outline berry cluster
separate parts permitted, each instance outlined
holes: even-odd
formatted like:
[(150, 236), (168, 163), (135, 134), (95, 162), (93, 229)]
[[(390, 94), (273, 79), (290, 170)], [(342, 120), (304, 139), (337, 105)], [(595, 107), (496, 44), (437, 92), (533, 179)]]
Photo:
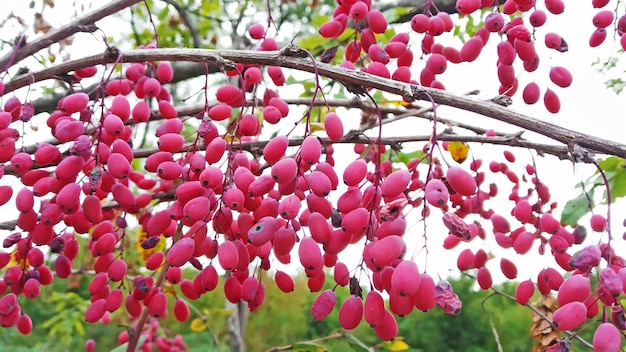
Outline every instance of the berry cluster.
[[(598, 350), (616, 351), (621, 344), (620, 329), (626, 328), (622, 305), (618, 299), (626, 285), (626, 262), (614, 253), (609, 242), (590, 245), (570, 255), (585, 239), (584, 227), (569, 229), (555, 218), (556, 202), (551, 202), (549, 189), (537, 178), (535, 166), (528, 165), (517, 171), (516, 156), (507, 149), (502, 160), (483, 165), (482, 159), (473, 159), (467, 169), (436, 157), (434, 152), (449, 146), (436, 140), (436, 129), (422, 156), (397, 164), (381, 141), (382, 125), (377, 140), (354, 146), (355, 156), (340, 174), (335, 164), (333, 144), (345, 138), (342, 116), (328, 107), (323, 122), (325, 135), (311, 132), (310, 109), (295, 125), (305, 127), (301, 139), (292, 135), (297, 128), (264, 141), (263, 128), (293, 119), (293, 113), (277, 88), (287, 83), (282, 67), (237, 64), (224, 72), (228, 82), (215, 87), (203, 87), (206, 104), (199, 114), (185, 117), (167, 89), (175, 74), (169, 62), (144, 62), (121, 65), (123, 76), (101, 82), (98, 98), (79, 91), (63, 97), (46, 121), (55, 140), (32, 148), (20, 146), (24, 136), (19, 127), (34, 116), (33, 106), (14, 97), (6, 98), (0, 116), (0, 172), (19, 181), (20, 187), (0, 186), (0, 206), (11, 203), (19, 213), (14, 232), (4, 238), (0, 261), (0, 325), (28, 334), (33, 324), (20, 305), (20, 299), (37, 299), (41, 285), (49, 285), (55, 276), (64, 279), (72, 275), (79, 252), (93, 257), (90, 304), (84, 319), (90, 323), (107, 320), (112, 312), (123, 311), (134, 321), (133, 333), (122, 332), (119, 343), (137, 343), (138, 336), (145, 335), (144, 350), (178, 351), (187, 349), (180, 338), (155, 337), (159, 319), (168, 315), (168, 301), (174, 301), (173, 313), (180, 323), (189, 320), (189, 303), (216, 289), (222, 279), (226, 298), (233, 303), (246, 302), (251, 312), (261, 308), (266, 295), (261, 271), (273, 270), (276, 287), (286, 293), (294, 291), (295, 282), (277, 263), (290, 264), (295, 256), (308, 278), (308, 289), (320, 293), (310, 309), (314, 320), (324, 320), (337, 305), (336, 287), (348, 287), (351, 294), (339, 307), (339, 324), (346, 330), (354, 329), (364, 320), (382, 340), (391, 340), (399, 333), (396, 318), (438, 307), (448, 314), (458, 314), (462, 305), (449, 283), (435, 280), (417, 266), (405, 241), (408, 209), (419, 208), (422, 220), (435, 217), (449, 230), (443, 246), (448, 249), (477, 240), (493, 240), (501, 247), (523, 255), (537, 247), (542, 255), (549, 250), (561, 271), (550, 267), (540, 271), (535, 281), (521, 281), (516, 292), (517, 302), (526, 305), (536, 289), (545, 295), (557, 290), (559, 307), (552, 320), (558, 330), (572, 330), (599, 314), (599, 301), (613, 313), (597, 328), (593, 343)], [(501, 8), (491, 0), (457, 0), (457, 12), (468, 16), (482, 9), (493, 9), (475, 35), (459, 49), (436, 43), (438, 37), (454, 28), (452, 17), (445, 12), (431, 13), (432, 3), (411, 19), (411, 29), (421, 36), (421, 52), (426, 58), (418, 80), (421, 85), (444, 89), (437, 77), (446, 71), (447, 64), (476, 61), (493, 32), (499, 34), (497, 73), (501, 94), (514, 95), (519, 83), (514, 65), (519, 58), (525, 71), (536, 71), (540, 60), (535, 50), (537, 30), (549, 17), (534, 1), (507, 0)], [(360, 64), (365, 73), (412, 84), (413, 52), (409, 33), (399, 33), (383, 44), (375, 37), (388, 29), (387, 19), (367, 1), (338, 1), (332, 20), (318, 28), (323, 38), (336, 38), (349, 29), (355, 33), (345, 45), (343, 67), (351, 69)], [(479, 288), (490, 290), (493, 280), (487, 265), (491, 259), (486, 250), (463, 249), (456, 260), (459, 271), (475, 269)], [(159, 122), (151, 136), (158, 148), (140, 156), (133, 138), (139, 126), (149, 122)], [(260, 24), (252, 24), (247, 33), (262, 51), (274, 51), (280, 48)], [(603, 10), (593, 17), (595, 30), (589, 45), (600, 45), (615, 13)], [(553, 66), (549, 73), (550, 82), (563, 89), (572, 83), (572, 74), (562, 66)], [(139, 226), (140, 264), (128, 261), (134, 222)], [(542, 94), (538, 83), (527, 83), (521, 96), (528, 105), (538, 102)], [(548, 111), (558, 113), (561, 104), (554, 90), (546, 89), (542, 97)], [(505, 185), (510, 185), (509, 208), (493, 210), (488, 202), (504, 193)], [(352, 268), (339, 259), (350, 246), (361, 252), (360, 263)], [(558, 34), (545, 34), (546, 47), (566, 52), (568, 46)], [(517, 267), (510, 259), (500, 258), (500, 269), (509, 280), (517, 278)], [(72, 72), (76, 82), (93, 77), (103, 68), (89, 67)], [(597, 213), (591, 220), (592, 231), (607, 232), (608, 220)], [(561, 0), (547, 0), (542, 3), (552, 16), (564, 12)], [(322, 291), (330, 268), (336, 288)], [(615, 26), (624, 47), (624, 15)], [(499, 186), (485, 184), (486, 175), (505, 179)], [(589, 282), (595, 269), (600, 279), (594, 290)], [(594, 7), (605, 7), (607, 2), (594, 1)], [(182, 276), (185, 265), (193, 277)], [(93, 340), (84, 349), (94, 350)], [(574, 273), (565, 280), (563, 271)]]

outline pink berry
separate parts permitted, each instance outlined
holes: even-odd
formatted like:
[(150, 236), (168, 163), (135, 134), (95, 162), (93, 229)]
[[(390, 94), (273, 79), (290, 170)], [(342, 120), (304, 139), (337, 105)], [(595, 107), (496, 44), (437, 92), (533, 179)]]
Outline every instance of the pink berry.
[(248, 32), (251, 38), (257, 40), (258, 40), (262, 39), (265, 35), (265, 29), (263, 25), (259, 24), (253, 24), (248, 28)]

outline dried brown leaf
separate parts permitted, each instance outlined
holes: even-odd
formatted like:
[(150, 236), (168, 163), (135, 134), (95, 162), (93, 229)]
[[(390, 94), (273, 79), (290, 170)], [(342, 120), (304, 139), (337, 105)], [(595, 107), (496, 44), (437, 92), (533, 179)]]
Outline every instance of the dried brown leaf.
[(45, 34), (49, 32), (52, 28), (52, 26), (44, 19), (42, 14), (40, 13), (36, 13), (35, 16), (35, 20), (33, 25), (33, 29), (35, 33), (36, 34), (41, 33)]
[(551, 344), (558, 343), (559, 339), (559, 334), (555, 332), (555, 333), (548, 334), (544, 335), (540, 342), (541, 345), (546, 346), (550, 346)]
[(539, 331), (543, 334), (548, 334), (552, 332), (553, 330), (552, 324), (550, 322), (543, 320), (538, 324), (537, 329)]

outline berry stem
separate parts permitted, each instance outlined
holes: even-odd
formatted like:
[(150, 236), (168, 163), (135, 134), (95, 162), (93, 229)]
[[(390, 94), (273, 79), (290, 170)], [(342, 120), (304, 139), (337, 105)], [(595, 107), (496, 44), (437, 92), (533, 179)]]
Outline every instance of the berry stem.
[[(143, 310), (141, 315), (134, 330), (129, 334), (130, 336), (127, 347), (126, 352), (133, 352), (137, 350), (137, 346), (141, 333), (146, 322), (149, 316), (149, 308), (146, 306)], [(155, 287), (162, 287), (163, 283), (164, 283), (169, 266), (166, 260), (162, 266), (158, 277), (155, 283)], [(173, 242), (175, 243), (181, 238), (182, 234), (183, 226), (182, 222), (178, 224), (176, 232), (173, 238)], [(167, 255), (167, 251), (165, 254)]]

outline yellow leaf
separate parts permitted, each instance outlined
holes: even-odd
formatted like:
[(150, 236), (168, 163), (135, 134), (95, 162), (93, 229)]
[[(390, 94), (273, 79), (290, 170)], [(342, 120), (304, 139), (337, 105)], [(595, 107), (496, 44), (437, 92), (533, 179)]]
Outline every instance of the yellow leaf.
[(166, 241), (164, 236), (160, 236), (159, 243), (154, 247), (150, 249), (144, 249), (141, 245), (144, 240), (148, 237), (146, 232), (142, 229), (144, 228), (140, 226), (137, 232), (136, 248), (141, 258), (144, 262), (154, 253), (158, 251), (162, 251), (165, 249), (165, 245)]
[(225, 138), (226, 142), (229, 143), (239, 142), (239, 138), (238, 138), (235, 136), (230, 135), (226, 135)]
[(401, 100), (385, 100), (379, 103), (380, 104), (390, 105), (394, 106), (403, 107), (407, 107), (411, 105), (411, 103)]
[(448, 143), (448, 151), (451, 155), (451, 156), (455, 161), (459, 163), (463, 163), (467, 158), (469, 150), (469, 146), (466, 143), (458, 141), (452, 141)]
[(195, 318), (191, 323), (190, 326), (191, 330), (195, 332), (200, 332), (206, 330), (206, 326), (203, 321), (199, 318)]
[(408, 344), (403, 341), (402, 339), (398, 338), (392, 342), (388, 349), (390, 351), (394, 352), (405, 351), (409, 349), (410, 348)]
[(311, 122), (310, 125), (310, 131), (313, 132), (320, 131), (324, 131), (325, 129), (324, 123), (316, 122)]

